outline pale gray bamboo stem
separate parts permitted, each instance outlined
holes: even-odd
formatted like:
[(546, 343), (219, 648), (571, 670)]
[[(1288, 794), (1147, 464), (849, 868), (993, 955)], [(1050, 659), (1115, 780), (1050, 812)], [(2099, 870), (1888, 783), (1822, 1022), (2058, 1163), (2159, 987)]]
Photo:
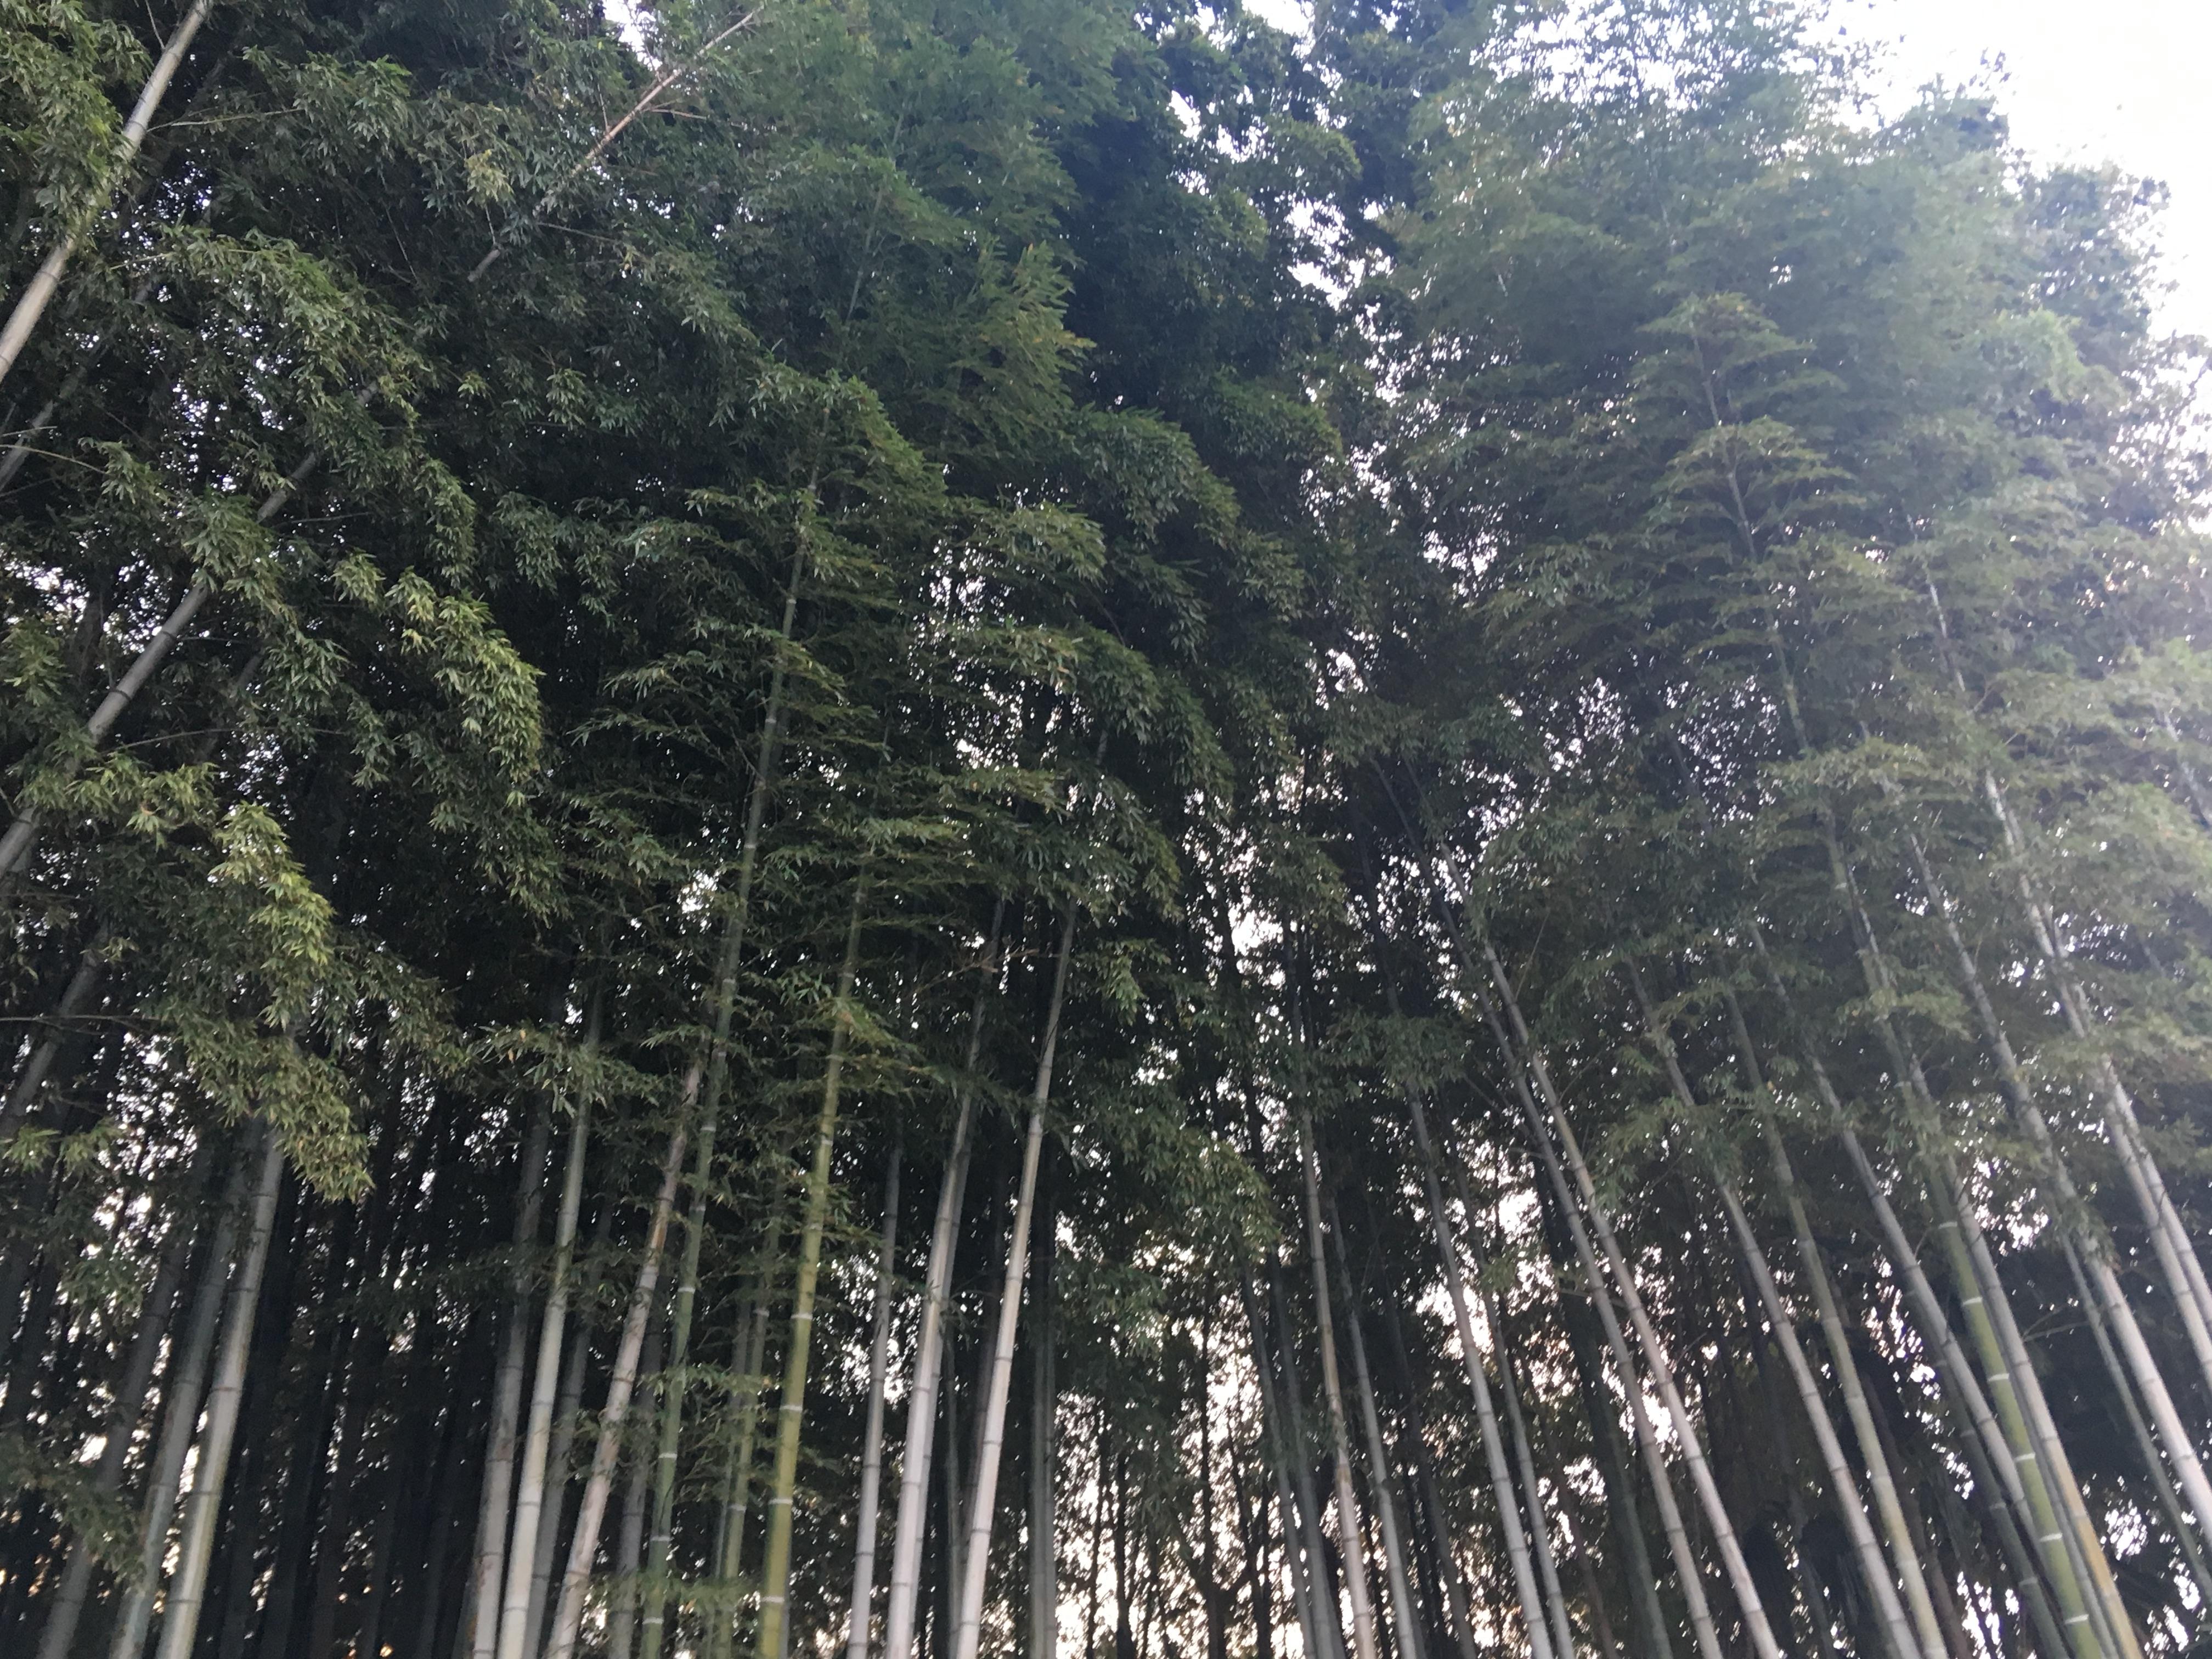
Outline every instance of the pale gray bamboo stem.
[(1422, 1644), (1407, 1571), (1394, 1487), (1352, 1285), (1340, 1227), (1337, 1237), (1345, 1321), (1353, 1363), (1353, 1371), (1370, 1470), (1370, 1483), (1383, 1543), (1398, 1659), (1422, 1659)]
[(2138, 1640), (2112, 1576), (2101, 1540), (2081, 1498), (2079, 1482), (2049, 1410), (2047, 1401), (1977, 1217), (1961, 1202), (1958, 1211), (1966, 1248), (1984, 1282), (1990, 1311), (2014, 1373), (2021, 1402), (2068, 1527), (2069, 1546), (2085, 1569), (2092, 1595), (2091, 1611), (2100, 1617), (2106, 1638), (2121, 1659), (2142, 1659)]
[[(1917, 835), (1908, 831), (1906, 838), (1919, 879), (1941, 919), (1957, 966), (1982, 1024), (2006, 1093), (2044, 1159), (2055, 1190), (2054, 1212), (2073, 1252), (2079, 1235), (2079, 1254), (2099, 1306), (2090, 1310), (2094, 1321), (2100, 1311), (2108, 1317), (2128, 1368), (2148, 1407), (2199, 1528), (2212, 1538), (2212, 1486), (2160, 1372), (2152, 1356), (2100, 1238), (2089, 1237), (2079, 1194), (2045, 1119), (2037, 1104), (1959, 925), (1952, 902)], [(2169, 1249), (2162, 1254), (2170, 1289), (2186, 1319), (2192, 1298), (2179, 1257)], [(2077, 1036), (2086, 1036), (2086, 1027), (2076, 1017), (2069, 1019)], [(2158, 1242), (2159, 1226), (2153, 1224), (2154, 1243)], [(2023, 896), (2030, 896), (2023, 875)], [(2075, 1004), (2065, 1002), (2070, 1016)], [(2109, 1086), (2118, 1087), (2116, 1073)], [(2116, 1121), (2114, 1133), (2124, 1133)]]
[(1338, 1364), (1319, 1201), (1319, 1169), (1310, 1115), (1302, 1110), (1297, 1115), (1310, 1261), (1313, 1275), (1325, 1400), (1329, 1414), (1340, 1553), (1352, 1612), (1355, 1648), (1359, 1659), (1376, 1659), (1377, 1648), (1357, 1499), (1352, 1475), (1349, 1430)]
[(995, 983), (1006, 902), (1002, 893), (996, 903), (969, 1019), (966, 1054), (956, 1097), (955, 1125), (934, 1221), (908, 1403), (890, 1576), (885, 1613), (884, 1659), (911, 1659), (943, 1360), (942, 1333), (957, 1245), (957, 1231), (973, 1135), (975, 1077), (991, 993)]
[(1948, 1652), (1934, 1610), (1932, 1598), (1864, 1390), (1839, 1304), (1814, 1235), (1792, 1165), (1773, 1119), (1774, 1103), (1750, 1039), (1748, 1028), (1733, 990), (1723, 986), (1735, 1040), (1753, 1094), (1761, 1103), (1760, 1121), (1775, 1176), (1790, 1217), (1795, 1241), (1853, 1431), (1862, 1450), (1876, 1507), (1912, 1612), (1915, 1634), (1923, 1650), (1940, 1659)]
[(2090, 1328), (2146, 1468), (2158, 1492), (2160, 1507), (2181, 1547), (2191, 1575), (2206, 1605), (2212, 1606), (2212, 1564), (2209, 1564), (2191, 1526), (2189, 1512), (2162, 1464), (2159, 1438), (2143, 1418), (2129, 1384), (2128, 1372), (2112, 1344), (2104, 1310), (2093, 1291), (2073, 1240), (2062, 1240), (2081, 1304), (2088, 1313)]
[(1437, 1173), (1438, 1158), (1418, 1090), (1404, 1085), (1400, 1091), (1411, 1112), (1427, 1199), (1432, 1235), (1440, 1255), (1462, 1357), (1474, 1398), (1486, 1462), (1533, 1659), (1553, 1659), (1553, 1650), (1541, 1596), (1476, 1337), (1457, 1246), (1449, 1228), (1444, 1195)]
[[(1531, 1142), (1552, 1187), (1589, 1296), (1616, 1366), (1630, 1410), (1638, 1447), (1644, 1462), (1701, 1659), (1722, 1659), (1722, 1650), (1700, 1571), (1644, 1403), (1638, 1368), (1607, 1287), (1605, 1273), (1531, 1087), (1532, 1076), (1548, 1088), (1547, 1074), (1525, 1063), (1462, 934), (1447, 907), (1444, 893), (1432, 870), (1425, 870), (1437, 912), (1443, 922), (1530, 1134)], [(1514, 1030), (1525, 1040), (1527, 1030), (1509, 996), (1515, 1017)]]
[(201, 1435), (192, 1491), (185, 1504), (178, 1565), (168, 1589), (156, 1659), (189, 1659), (196, 1639), (219, 1518), (222, 1493), (238, 1422), (263, 1275), (270, 1250), (285, 1163), (282, 1141), (272, 1126), (263, 1124), (258, 1137), (259, 1165), (245, 1254), (232, 1286), (216, 1364), (208, 1392), (205, 1428)]
[[(137, 156), (185, 52), (211, 9), (212, 0), (196, 0), (173, 33), (146, 80), (121, 133), (101, 187), (128, 168)], [(83, 210), (64, 229), (40, 266), (0, 331), (0, 380), (3, 380), (15, 364), (56, 292), (94, 212)]]
[(505, 1337), (495, 1386), (479, 1513), (470, 1648), (474, 1659), (491, 1659), (496, 1650), (506, 1538), (513, 1490), (525, 1364), (528, 1349), (531, 1275), (528, 1253), (536, 1243), (541, 1218), (544, 1167), (550, 1140), (550, 1103), (541, 1097), (522, 1141), (514, 1244), (516, 1251)]
[(240, 1221), (249, 1201), (250, 1156), (238, 1158), (216, 1213), (215, 1230), (187, 1328), (163, 1385), (163, 1425), (149, 1477), (141, 1522), (137, 1570), (125, 1586), (109, 1647), (109, 1659), (142, 1659), (185, 1465), (202, 1409), (203, 1396), (234, 1262)]
[(1040, 1240), (1041, 1273), (1032, 1293), (1037, 1307), (1036, 1328), (1031, 1340), (1031, 1451), (1028, 1552), (1030, 1634), (1028, 1659), (1053, 1659), (1059, 1641), (1056, 1475), (1059, 1392), (1056, 1374), (1056, 1328), (1054, 1256), (1055, 1214), (1048, 1211)]
[[(607, 1622), (606, 1659), (630, 1659), (635, 1648), (641, 1591), (638, 1580), (643, 1553), (653, 1465), (641, 1457), (632, 1462), (623, 1488), (614, 1547), (612, 1593)], [(662, 1368), (663, 1328), (656, 1324), (649, 1326), (641, 1375), (649, 1379)]]
[(538, 1514), (529, 1600), (525, 1624), (526, 1651), (537, 1651), (542, 1644), (552, 1585), (552, 1571), (571, 1482), (584, 1380), (590, 1346), (586, 1334), (580, 1329), (563, 1361), (555, 1413), (544, 1499)]
[[(726, 1085), (737, 984), (769, 799), (773, 786), (786, 713), (787, 665), (780, 649), (771, 669), (753, 779), (749, 788), (735, 879), (709, 1003), (710, 1027), (702, 1108), (698, 1119), (693, 1186), (670, 1331), (667, 1370), (653, 1472), (651, 1531), (641, 1591), (644, 1600), (640, 1659), (660, 1659), (668, 1600), (667, 1570), (672, 1543), (674, 1494), (686, 1401), (685, 1377), (705, 1231), (717, 1125)], [(793, 636), (807, 553), (804, 537), (788, 567), (778, 639), (786, 647)]]
[[(1479, 965), (1449, 904), (1448, 891), (1425, 857), (1424, 871), (1435, 908), (1485, 1019), (1557, 1197), (1633, 1413), (1695, 1636), (1704, 1659), (1720, 1659), (1718, 1636), (1680, 1511), (1651, 1435), (1631, 1355), (1589, 1238), (1593, 1228), (1617, 1279), (1644, 1353), (1676, 1430), (1707, 1518), (1723, 1549), (1723, 1559), (1761, 1659), (1779, 1659), (1753, 1588), (1747, 1591), (1748, 1571), (1739, 1573), (1740, 1549), (1729, 1559), (1734, 1533), (1715, 1496), (1709, 1502), (1710, 1474), (1704, 1469), (1702, 1448), (1686, 1420), (1663, 1350), (1645, 1336), (1650, 1326), (1637, 1288), (1630, 1277), (1540, 1051), (1533, 1042), (1510, 984), (1486, 933), (1480, 933), (1484, 963)], [(1575, 1173), (1571, 1188), (1552, 1136), (1556, 1129)], [(1548, 1128), (1530, 1085), (1533, 1080), (1553, 1127)], [(1587, 1227), (1576, 1198), (1578, 1192), (1589, 1217)], [(1511, 1019), (1510, 1034), (1500, 1012)]]
[(1508, 1432), (1528, 1506), (1532, 1549), (1550, 1616), (1553, 1638), (1559, 1654), (1571, 1657), (1575, 1649), (1567, 1607), (1549, 1538), (1549, 1523), (1542, 1505), (1541, 1490), (1498, 1302), (1487, 1282), (1487, 1264), (1477, 1235), (1474, 1208), (1466, 1185), (1462, 1161), (1455, 1155), (1450, 1159), (1455, 1188), (1468, 1224), (1468, 1240), (1475, 1267), (1476, 1283), (1497, 1355)]
[[(173, 1323), (195, 1234), (198, 1230), (185, 1218), (179, 1218), (163, 1245), (154, 1279), (141, 1309), (140, 1323), (115, 1389), (113, 1407), (107, 1420), (106, 1443), (88, 1486), (95, 1496), (109, 1497), (119, 1489), (128, 1455), (162, 1348)], [(80, 1534), (72, 1545), (37, 1650), (37, 1659), (68, 1659), (98, 1562), (89, 1540)], [(197, 1196), (197, 1179), (187, 1188), (188, 1199)], [(219, 1261), (227, 1264), (228, 1245)], [(204, 1152), (198, 1164), (204, 1169), (206, 1160)]]
[[(1899, 1562), (1913, 1618), (1906, 1626), (1888, 1565), (1882, 1558), (1818, 1388), (1806, 1390), (1811, 1374), (1778, 1292), (1766, 1297), (1771, 1278), (1765, 1258), (1744, 1220), (1736, 1230), (1799, 1391), (1832, 1480), (1841, 1480), (1834, 1496), (1899, 1659), (1918, 1652), (1926, 1659), (1947, 1659), (1947, 1650), (1893, 1488), (1887, 1491), (1891, 1512), (1895, 1511), (1892, 1542)], [(1679, 1060), (1670, 1033), (1652, 1004), (1635, 961), (1626, 963), (1628, 982), (1686, 1121), (1694, 1124), (1701, 1110)], [(1856, 1376), (1847, 1346), (1839, 1342), (1839, 1375), (1848, 1400), (1857, 1399), (1854, 1425), (1860, 1436), (1874, 1486), (1881, 1492), (1887, 1480), (1881, 1448), (1862, 1396), (1856, 1395)], [(1732, 1186), (1722, 1180), (1720, 1191), (1734, 1220), (1741, 1214)], [(1832, 1443), (1837, 1450), (1833, 1459), (1826, 1455)]]
[(106, 939), (104, 930), (93, 946), (83, 951), (53, 1011), (54, 1027), (40, 1032), (0, 1110), (0, 1150), (11, 1144), (34, 1104), (59, 1055), (69, 1023), (82, 1016), (104, 978), (105, 964), (100, 951)]
[(1844, 1520), (1863, 1577), (1874, 1595), (1887, 1639), (1898, 1659), (1948, 1659), (1940, 1638), (1931, 1649), (1919, 1641), (1908, 1621), (1828, 1410), (1767, 1261), (1730, 1183), (1717, 1181), (1729, 1218), (1753, 1277), (1771, 1327), (1782, 1350), (1827, 1473), (1837, 1510)]
[(539, 1517), (544, 1501), (559, 1375), (564, 1347), (568, 1309), (574, 1288), (572, 1266), (589, 1141), (589, 1095), (580, 1092), (574, 1103), (560, 1206), (557, 1212), (552, 1276), (540, 1329), (532, 1389), (531, 1410), (517, 1482), (511, 1538), (496, 1618), (498, 1659), (522, 1659), (529, 1644), (529, 1609)]
[(1738, 1602), (1751, 1644), (1760, 1659), (1783, 1658), (1713, 1475), (1701, 1440), (1675, 1381), (1673, 1370), (1616, 1237), (1540, 1050), (1533, 1042), (1501, 963), (1486, 935), (1480, 940), (1490, 976), (1509, 1018), (1518, 1048), (1542, 1096), (1594, 1233), (1620, 1291), (1632, 1325), (1677, 1435), (1682, 1455)]
[(1855, 1132), (1849, 1126), (1842, 1102), (1755, 925), (1751, 933), (1767, 981), (1800, 1036), (1799, 1050), (1817, 1093), (1858, 1176), (1923, 1338), (1933, 1351), (1972, 1432), (1980, 1441), (2018, 1524), (2033, 1533), (2033, 1518), (2012, 1450), (1911, 1242)]
[(681, 1122), (670, 1137), (637, 1278), (618, 1343), (592, 1460), (583, 1490), (552, 1627), (544, 1646), (548, 1659), (573, 1659), (580, 1636), (583, 1607), (636, 1380), (647, 1324), (652, 1315), (688, 1138)]
[[(2045, 1559), (2056, 1579), (2063, 1571), (2069, 1581), (2057, 1585), (2069, 1632), (2080, 1632), (2085, 1620), (2097, 1647), (2122, 1659), (2139, 1659), (2137, 1645), (2100, 1540), (2081, 1503), (2077, 1483), (2045, 1404), (2040, 1385), (1973, 1210), (1966, 1204), (1947, 1158), (1927, 1152), (1942, 1211), (1939, 1230), (1954, 1257), (1971, 1324), (1980, 1310), (1977, 1343), (1985, 1343), (1992, 1388), (1998, 1392), (2000, 1410), (2019, 1414), (2008, 1426), (2032, 1506), (2046, 1500), (2051, 1513), (2039, 1516), (2037, 1535), (2058, 1546)], [(1833, 816), (1823, 807), (1821, 823), (1834, 886), (1853, 926), (1869, 992), (1893, 1006), (1897, 993), (1874, 923), (1841, 850)], [(1893, 1061), (1895, 1085), (1912, 1119), (1929, 1131), (1940, 1122), (1939, 1109), (1917, 1056), (1884, 1010), (1876, 1025)]]
[(884, 1221), (874, 1288), (868, 1399), (857, 1509), (854, 1565), (847, 1649), (848, 1659), (866, 1659), (874, 1582), (893, 1279), (897, 1233), (901, 1148), (895, 1143), (890, 1159), (885, 1188)]
[(1285, 1443), (1292, 1451), (1290, 1464), (1292, 1486), (1298, 1500), (1297, 1510), (1304, 1558), (1308, 1563), (1314, 1646), (1310, 1651), (1322, 1659), (1345, 1659), (1340, 1606), (1330, 1585), (1322, 1527), (1323, 1506), (1313, 1481), (1307, 1431), (1295, 1358), (1290, 1348), (1291, 1325), (1278, 1262), (1270, 1256), (1268, 1272), (1286, 1424)]
[(1262, 1410), (1261, 1428), (1278, 1491), (1278, 1500), (1283, 1522), (1285, 1562), (1290, 1575), (1292, 1603), (1306, 1659), (1320, 1659), (1326, 1650), (1317, 1631), (1317, 1601), (1314, 1579), (1319, 1560), (1310, 1559), (1300, 1511), (1289, 1473), (1289, 1432), (1281, 1402), (1277, 1395), (1262, 1314), (1247, 1275), (1242, 1288)]
[(1005, 1425), (1043, 1137), (1044, 1111), (1048, 1103), (1068, 978), (1077, 913), (1072, 900), (1066, 906), (1058, 945), (1054, 972), (1032, 1092), (1013, 1222), (1004, 1273), (981, 1420), (952, 1644), (953, 1659), (976, 1659), (995, 1510), (997, 1478), (1003, 1449)]

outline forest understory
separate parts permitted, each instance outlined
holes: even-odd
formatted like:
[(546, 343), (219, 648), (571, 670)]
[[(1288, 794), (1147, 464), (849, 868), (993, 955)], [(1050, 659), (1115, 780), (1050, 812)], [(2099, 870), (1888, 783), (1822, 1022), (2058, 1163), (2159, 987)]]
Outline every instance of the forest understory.
[(2156, 183), (2025, 158), (1990, 94), (1941, 88), (1877, 120), (1871, 61), (1813, 0), (1317, 0), (1301, 30), (1188, 0), (0, 0), (0, 1655), (75, 1659), (2177, 1659), (2212, 1649), (2212, 701), (2204, 345), (2160, 330)]

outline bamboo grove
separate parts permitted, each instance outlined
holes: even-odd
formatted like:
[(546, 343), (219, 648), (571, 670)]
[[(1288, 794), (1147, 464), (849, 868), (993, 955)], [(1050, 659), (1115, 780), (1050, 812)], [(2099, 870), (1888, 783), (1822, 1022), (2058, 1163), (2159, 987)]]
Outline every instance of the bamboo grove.
[(45, 1659), (980, 1659), (2129, 1658), (2212, 1651), (2212, 703), (2196, 351), (2154, 327), (2155, 185), (2026, 162), (1989, 100), (1938, 89), (1885, 123), (1833, 19), (1762, 0), (1334, 0), (1293, 34), (1235, 9), (1082, 0), (0, 0), (0, 1651)]

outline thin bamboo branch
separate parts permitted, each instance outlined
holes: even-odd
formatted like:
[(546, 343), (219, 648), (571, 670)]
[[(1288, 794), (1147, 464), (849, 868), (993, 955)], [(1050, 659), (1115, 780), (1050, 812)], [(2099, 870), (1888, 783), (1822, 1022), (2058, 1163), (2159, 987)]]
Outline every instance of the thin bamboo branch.
[[(144, 688), (214, 591), (212, 580), (204, 573), (197, 575), (156, 632), (88, 719), (80, 741), (84, 753), (95, 752), (102, 746), (127, 708)], [(20, 806), (4, 833), (0, 833), (0, 894), (4, 894), (6, 883), (27, 860), (38, 833), (42, 812), (34, 804)], [(265, 524), (275, 517), (320, 461), (313, 453), (273, 490), (257, 510), (257, 522)], [(67, 763), (66, 775), (74, 776), (82, 760), (74, 757)]]
[[(537, 202), (525, 222), (535, 225), (556, 205), (562, 194), (599, 160), (621, 134), (639, 118), (651, 112), (662, 95), (700, 69), (713, 52), (731, 38), (750, 27), (759, 15), (758, 8), (745, 13), (716, 33), (689, 58), (659, 73), (627, 112), (607, 126), (585, 153)], [(480, 280), (507, 251), (505, 245), (494, 245), (471, 270), (466, 279), (472, 285)]]

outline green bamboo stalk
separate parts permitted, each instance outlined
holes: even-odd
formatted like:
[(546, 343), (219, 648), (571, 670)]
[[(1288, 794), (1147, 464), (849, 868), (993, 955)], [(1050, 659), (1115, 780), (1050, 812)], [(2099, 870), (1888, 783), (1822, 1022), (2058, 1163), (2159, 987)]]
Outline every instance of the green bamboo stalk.
[[(723, 1598), (735, 1595), (742, 1562), (744, 1528), (756, 1448), (769, 1314), (769, 1302), (785, 1217), (780, 1193), (770, 1215), (750, 1297), (741, 1322), (738, 1353), (737, 1425), (726, 1468), (723, 1500), (714, 1554), (716, 1586)], [(724, 1601), (712, 1611), (706, 1627), (706, 1659), (730, 1659), (734, 1640), (734, 1608)]]
[(853, 1023), (852, 998), (860, 945), (866, 878), (856, 881), (832, 1018), (833, 1023), (812, 1163), (806, 1185), (790, 1339), (779, 1410), (777, 1449), (769, 1500), (757, 1650), (761, 1659), (783, 1659), (787, 1636), (787, 1606), (791, 1563), (792, 1521), (810, 1352), (815, 1291), (830, 1198), (831, 1158), (838, 1115), (840, 1084)]
[[(651, 1530), (641, 1587), (645, 1598), (639, 1659), (660, 1659), (668, 1600), (667, 1565), (672, 1545), (674, 1495), (685, 1407), (685, 1370), (695, 1313), (719, 1115), (726, 1084), (737, 974), (744, 939), (768, 799), (770, 793), (785, 713), (786, 670), (780, 650), (771, 672), (756, 767), (748, 797), (738, 860), (711, 996), (712, 1032), (700, 1114), (684, 1249), (672, 1316), (654, 1470)], [(804, 539), (792, 562), (785, 592), (778, 643), (788, 643), (793, 632), (805, 555)]]

